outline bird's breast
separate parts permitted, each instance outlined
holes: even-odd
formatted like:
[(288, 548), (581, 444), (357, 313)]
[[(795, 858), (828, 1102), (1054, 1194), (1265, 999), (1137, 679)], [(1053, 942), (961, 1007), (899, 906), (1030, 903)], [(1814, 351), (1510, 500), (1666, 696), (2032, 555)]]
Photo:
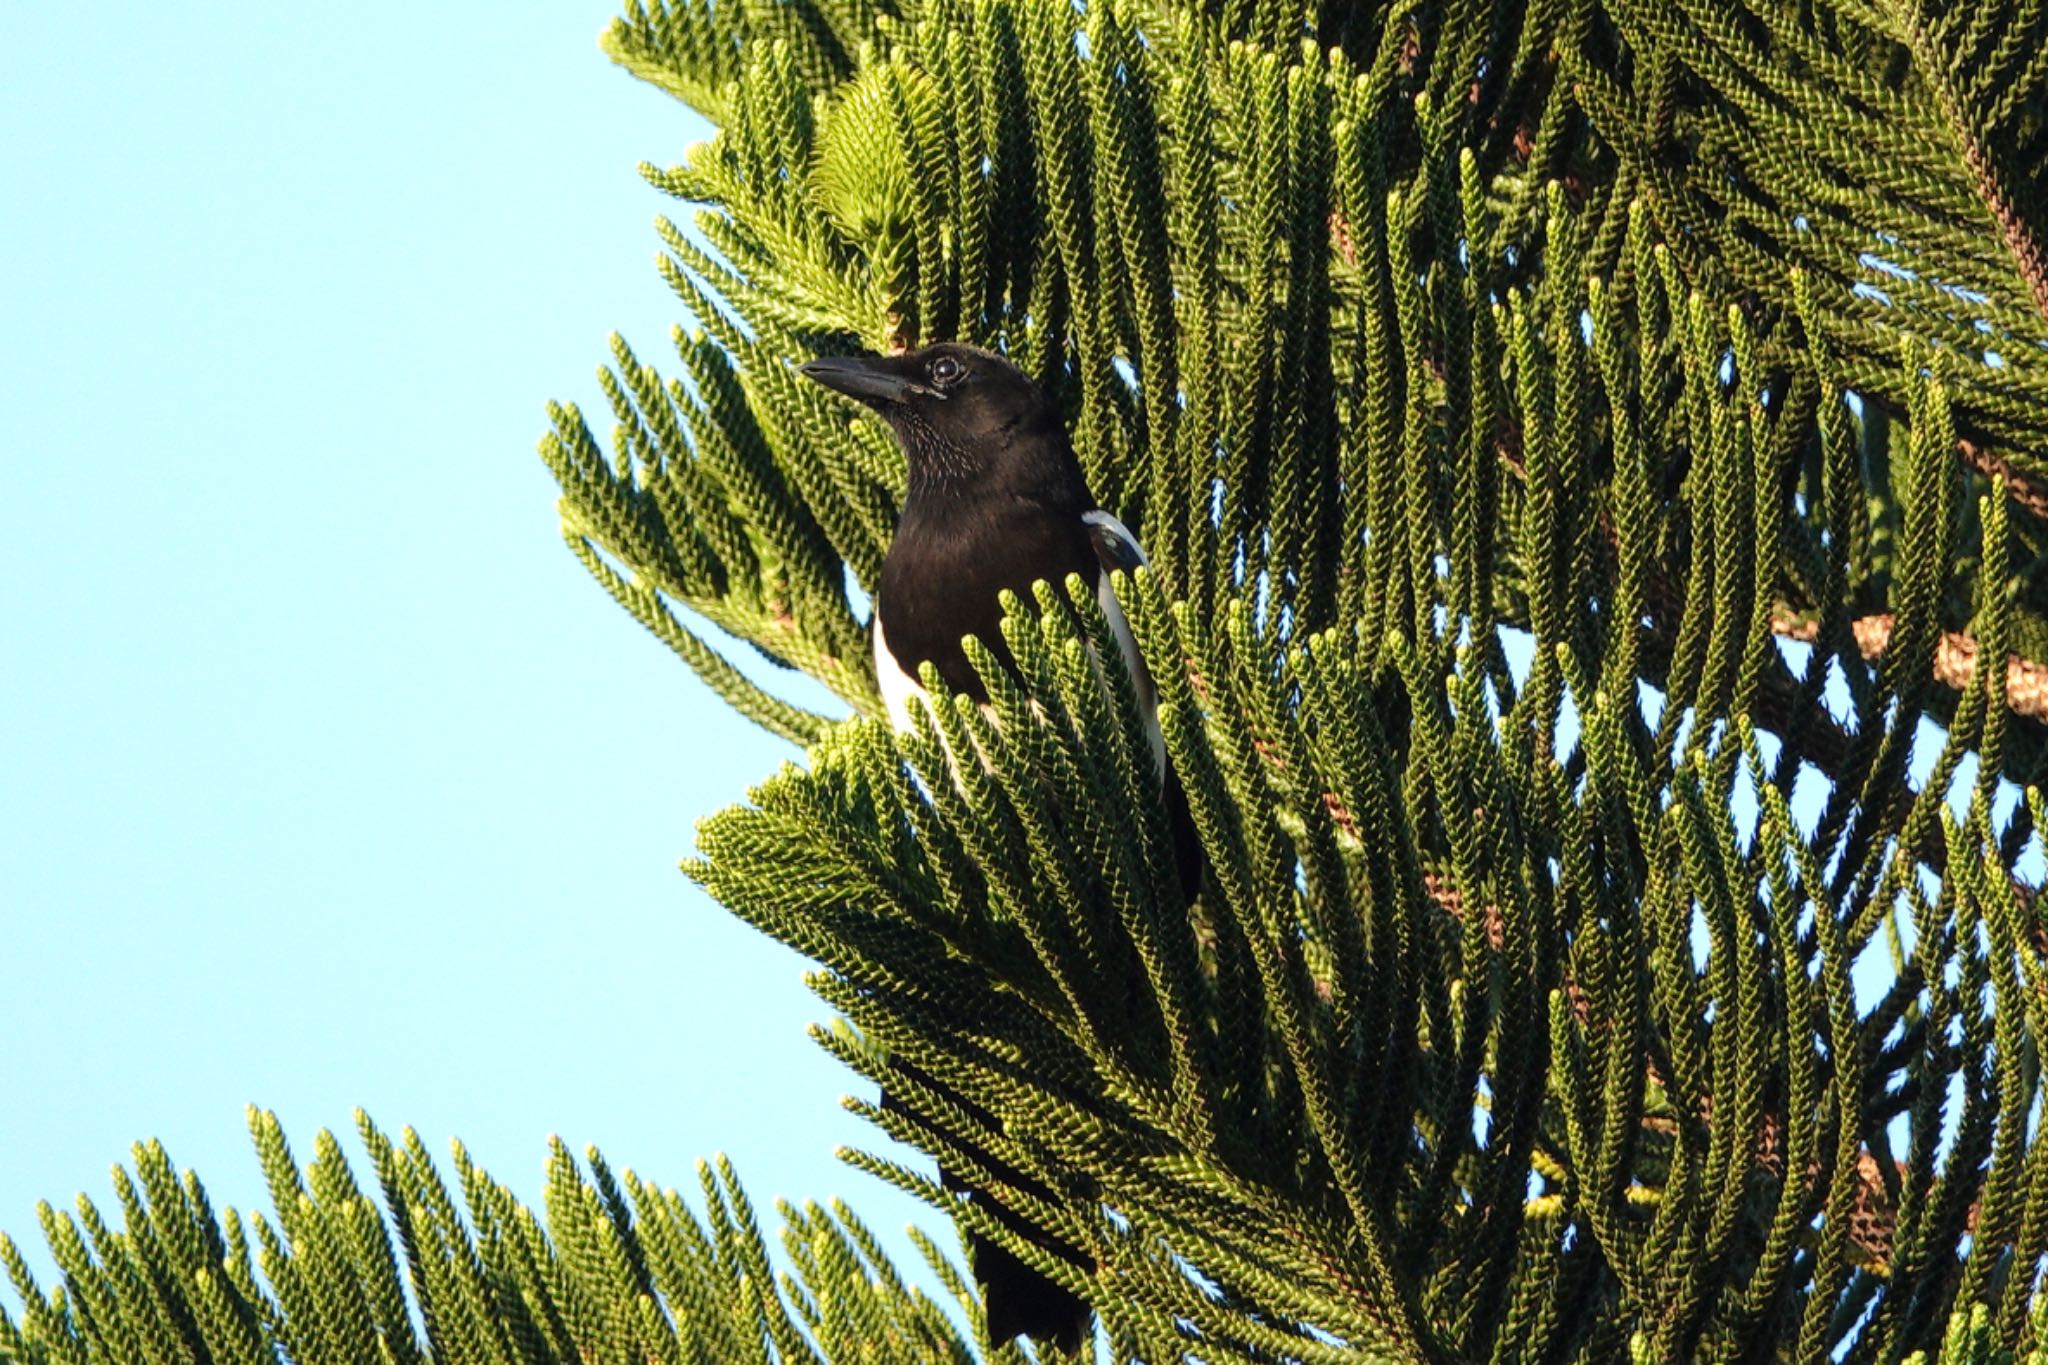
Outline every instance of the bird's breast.
[(886, 557), (877, 593), (877, 674), (881, 678), (886, 663), (913, 685), (924, 663), (933, 664), (950, 690), (985, 700), (986, 690), (960, 642), (969, 635), (981, 641), (1005, 667), (1014, 667), (1001, 632), (1003, 591), (1010, 590), (1029, 603), (1034, 582), (1062, 583), (1068, 574), (1079, 574), (1092, 585), (1100, 574), (1084, 523), (1075, 515), (1053, 515), (1024, 503), (1014, 507), (967, 504), (948, 508), (940, 517), (907, 511)]

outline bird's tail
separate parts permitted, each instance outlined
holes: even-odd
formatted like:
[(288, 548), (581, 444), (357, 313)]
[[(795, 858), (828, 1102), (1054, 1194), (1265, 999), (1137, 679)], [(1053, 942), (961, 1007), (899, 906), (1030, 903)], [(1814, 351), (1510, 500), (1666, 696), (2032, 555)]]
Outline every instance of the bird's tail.
[(1167, 815), (1177, 873), (1185, 902), (1191, 905), (1200, 895), (1206, 863), (1206, 858), (1185, 789), (1173, 765), (1168, 762), (1163, 773), (1162, 799)]
[[(997, 1347), (1020, 1335), (1051, 1344), (1070, 1355), (1078, 1353), (1089, 1334), (1091, 1311), (1086, 1301), (1038, 1270), (1004, 1246), (975, 1232), (967, 1237), (970, 1264), (983, 1296), (989, 1338)], [(1186, 792), (1171, 763), (1163, 773), (1163, 793), (1178, 877), (1186, 903), (1192, 904), (1200, 894), (1206, 863)], [(942, 1165), (941, 1182), (946, 1189), (966, 1193), (1005, 1228), (1087, 1274), (1094, 1272), (1092, 1257), (1037, 1228)], [(974, 1162), (1014, 1188), (1050, 1202), (1053, 1193), (1031, 1177), (998, 1160), (971, 1143), (962, 1142)], [(1000, 1127), (994, 1117), (921, 1069), (894, 1058), (890, 1064), (994, 1130)], [(883, 1110), (909, 1115), (909, 1108), (884, 1089), (879, 1100)]]
[[(1052, 1344), (1072, 1356), (1089, 1334), (1091, 1310), (1087, 1302), (990, 1238), (970, 1231), (967, 1238), (970, 1266), (983, 1295), (988, 1334), (997, 1347), (1020, 1335)], [(1088, 1274), (1094, 1271), (1093, 1258), (1031, 1224), (941, 1164), (940, 1179), (945, 1189), (966, 1193), (1006, 1229)], [(953, 1134), (976, 1163), (1006, 1183), (1037, 1198), (1051, 1200), (1052, 1192), (1039, 1182)], [(891, 1064), (983, 1122), (994, 1126), (993, 1117), (920, 1069), (894, 1059)], [(884, 1089), (879, 1102), (883, 1111), (910, 1115), (909, 1107)]]
[[(976, 1279), (982, 1290), (990, 1340), (998, 1346), (1018, 1335), (1052, 1343), (1069, 1355), (1077, 1354), (1089, 1330), (1091, 1310), (1087, 1302), (1029, 1265), (1004, 1246), (973, 1233), (968, 1240), (970, 1258)], [(1086, 1269), (1093, 1269), (1072, 1250), (1019, 1222), (1014, 1228), (1036, 1243)], [(1010, 1225), (1015, 1217), (992, 1202), (986, 1205), (998, 1219)]]

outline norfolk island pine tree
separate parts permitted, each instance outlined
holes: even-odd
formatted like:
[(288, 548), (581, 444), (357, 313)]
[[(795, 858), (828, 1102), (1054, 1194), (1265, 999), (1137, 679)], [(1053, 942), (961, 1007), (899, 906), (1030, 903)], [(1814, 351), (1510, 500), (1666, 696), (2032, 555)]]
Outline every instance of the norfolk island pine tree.
[[(2034, 881), (2048, 653), (2038, 549), (2048, 508), (2048, 17), (2038, 5), (1108, 5), (796, 3), (635, 7), (605, 37), (613, 59), (713, 118), (720, 136), (648, 179), (694, 207), (693, 232), (663, 223), (663, 272), (693, 320), (665, 376), (616, 343), (607, 441), (562, 406), (545, 441), (569, 544), (602, 585), (741, 713), (807, 751), (701, 828), (690, 872), (735, 913), (816, 959), (825, 1046), (907, 1103), (875, 1122), (949, 1164), (983, 1149), (1055, 1197), (1009, 1192), (1020, 1215), (1095, 1255), (1093, 1275), (1047, 1260), (1089, 1298), (1116, 1360), (2005, 1359), (2035, 1353), (2048, 1172), (2037, 1129), (2044, 944)], [(541, 1216), (458, 1157), (451, 1190), (417, 1139), (365, 1130), (373, 1198), (323, 1133), (304, 1168), (261, 1112), (251, 1118), (275, 1214), (224, 1217), (150, 1145), (117, 1187), (120, 1212), (45, 1218), (64, 1285), (41, 1290), (8, 1244), (18, 1306), (0, 1325), (0, 1355), (27, 1360), (958, 1360), (990, 1355), (960, 1271), (932, 1255), (958, 1319), (900, 1281), (848, 1209), (783, 1208), (780, 1269), (730, 1168), (706, 1168), (703, 1206), (558, 1148)], [(790, 373), (811, 355), (945, 338), (1000, 346), (1061, 396), (1094, 491), (1145, 539), (1153, 567), (1122, 586), (1212, 867), (1192, 915), (1159, 893), (1164, 844), (1126, 680), (1099, 672), (1101, 620), (1018, 608), (1004, 630), (1019, 673), (987, 672), (1001, 726), (967, 707), (906, 738), (880, 723), (862, 617), (902, 487), (894, 445)], [(850, 721), (782, 701), (730, 662), (736, 648), (810, 675), (845, 702)], [(848, 1155), (993, 1237), (1006, 1232), (914, 1167)], [(991, 761), (951, 777), (942, 754), (971, 735)], [(1000, 1128), (910, 1077), (935, 1074)]]

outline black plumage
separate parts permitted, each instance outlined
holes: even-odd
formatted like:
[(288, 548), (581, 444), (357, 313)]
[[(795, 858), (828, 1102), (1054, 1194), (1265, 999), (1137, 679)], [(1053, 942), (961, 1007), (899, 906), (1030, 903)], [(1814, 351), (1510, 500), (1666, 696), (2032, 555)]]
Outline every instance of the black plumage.
[[(1014, 364), (992, 352), (952, 342), (897, 356), (824, 358), (801, 367), (806, 376), (868, 405), (890, 425), (907, 453), (909, 487), (877, 588), (873, 629), (877, 676), (893, 722), (903, 730), (924, 693), (916, 678), (929, 661), (951, 691), (986, 700), (986, 691), (960, 643), (970, 634), (1013, 667), (1000, 630), (1002, 589), (1030, 601), (1033, 581), (1062, 582), (1071, 573), (1093, 588), (1113, 628), (1148, 719), (1154, 703), (1151, 683), (1110, 585), (1110, 573), (1145, 563), (1136, 541), (1091, 495), (1056, 402)], [(999, 1343), (1021, 1333), (1075, 1352), (1087, 1332), (1089, 1308), (1075, 1296), (997, 1245), (973, 1236), (969, 1253), (985, 1298), (990, 1333)], [(1183, 794), (1165, 758), (1152, 724), (1183, 891), (1191, 899), (1200, 885), (1200, 853)], [(992, 1200), (984, 1203), (996, 1219), (1086, 1271), (1093, 1267), (1082, 1253), (1031, 1228)], [(989, 1161), (1001, 1178), (1036, 1195), (1050, 1195), (1027, 1176)], [(948, 1189), (963, 1186), (941, 1170)]]

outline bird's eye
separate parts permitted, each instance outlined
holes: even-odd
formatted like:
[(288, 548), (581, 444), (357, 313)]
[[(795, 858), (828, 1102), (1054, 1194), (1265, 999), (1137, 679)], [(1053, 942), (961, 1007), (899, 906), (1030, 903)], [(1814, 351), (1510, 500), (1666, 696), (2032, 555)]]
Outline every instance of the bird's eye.
[(933, 382), (942, 387), (948, 386), (958, 381), (964, 375), (964, 368), (958, 360), (950, 356), (940, 356), (930, 364), (929, 373)]

